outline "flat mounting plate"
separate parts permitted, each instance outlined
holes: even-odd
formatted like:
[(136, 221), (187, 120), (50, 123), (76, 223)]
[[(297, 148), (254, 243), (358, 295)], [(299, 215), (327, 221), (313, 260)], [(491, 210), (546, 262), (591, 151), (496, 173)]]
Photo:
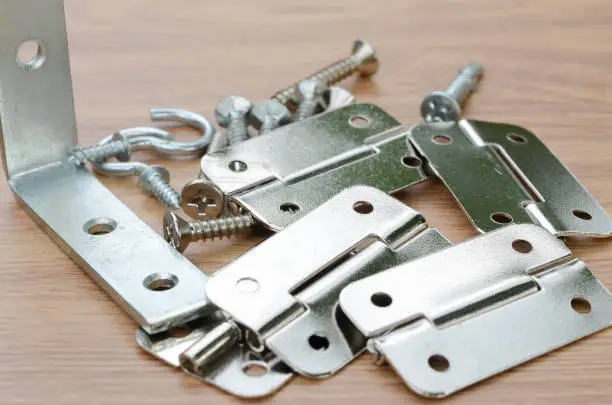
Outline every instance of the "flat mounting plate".
[[(572, 257), (569, 249), (553, 235), (542, 228), (531, 224), (511, 225), (433, 254), (396, 267), (349, 285), (341, 293), (340, 304), (345, 314), (365, 336), (370, 338), (369, 347), (388, 362), (412, 390), (425, 397), (442, 397), (529, 360), (610, 326), (612, 322), (612, 296), (581, 261)], [(374, 297), (387, 297), (383, 301)]]
[[(97, 282), (148, 332), (160, 331), (210, 311), (205, 292), (207, 276), (171, 247), (123, 204), (85, 169), (72, 165), (67, 159), (76, 142), (76, 129), (65, 20), (62, 0), (0, 0), (0, 121), (3, 159), (9, 183), (17, 198), (29, 214), (54, 240), (75, 261)], [(17, 51), (26, 40), (38, 47), (38, 54), (29, 61), (20, 61)]]
[(346, 188), (356, 185), (372, 186), (389, 193), (399, 190), (426, 179), (421, 163), (406, 140), (407, 131), (399, 122), (376, 106), (368, 104), (354, 104), (285, 126), (260, 136), (203, 157), (201, 164), (201, 173), (213, 182), (231, 199), (252, 213), (262, 224), (275, 231), (283, 229)]
[(462, 120), (457, 123), (427, 123), (411, 128), (409, 140), (425, 159), (429, 168), (449, 189), (477, 229), (481, 232), (488, 232), (510, 223), (536, 223), (558, 236), (578, 236), (607, 237), (612, 235), (612, 219), (577, 179), (535, 135), (523, 128), (514, 125), (467, 120)]

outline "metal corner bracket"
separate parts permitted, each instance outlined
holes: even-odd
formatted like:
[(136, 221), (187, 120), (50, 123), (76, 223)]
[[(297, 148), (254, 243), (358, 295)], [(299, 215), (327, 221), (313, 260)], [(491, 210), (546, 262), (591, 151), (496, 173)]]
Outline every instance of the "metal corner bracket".
[(475, 383), (610, 326), (612, 322), (612, 295), (579, 259), (572, 257), (571, 251), (547, 230), (532, 224), (511, 225), (356, 282), (346, 287), (340, 295), (340, 304), (345, 314), (369, 340), (368, 347), (377, 356), (380, 363), (387, 361), (413, 391), (425, 397), (444, 397)]
[[(29, 214), (54, 241), (100, 285), (148, 332), (159, 332), (210, 311), (205, 292), (207, 276), (171, 247), (123, 204), (86, 169), (69, 163), (67, 159), (77, 140), (66, 28), (62, 0), (0, 0), (0, 118), (3, 162), (9, 184), (18, 200)], [(32, 55), (25, 57), (20, 47), (35, 49)]]

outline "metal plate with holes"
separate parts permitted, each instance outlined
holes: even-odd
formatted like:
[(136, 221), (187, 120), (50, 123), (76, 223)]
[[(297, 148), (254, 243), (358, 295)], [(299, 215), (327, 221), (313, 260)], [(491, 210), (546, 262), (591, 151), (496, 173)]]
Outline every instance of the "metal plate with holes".
[[(219, 361), (215, 362), (213, 369), (206, 375), (189, 374), (197, 378), (214, 385), (231, 394), (242, 397), (251, 398), (263, 397), (277, 390), (291, 379), (295, 375), (289, 368), (276, 358), (270, 355), (264, 356), (249, 349), (246, 345), (241, 344), (233, 346)], [(219, 316), (215, 318), (201, 318), (165, 332), (152, 335), (141, 329), (137, 330), (137, 341), (140, 347), (172, 366), (176, 367), (180, 366), (179, 356), (192, 345), (209, 333), (224, 321), (223, 317)]]
[(339, 292), (351, 282), (451, 245), (437, 230), (429, 228), (421, 215), (385, 193), (372, 187), (358, 186), (344, 191), (283, 231), (253, 249), (212, 276), (208, 283), (207, 292), (211, 300), (233, 319), (248, 329), (257, 342), (268, 348), (296, 372), (312, 378), (326, 377), (339, 370), (365, 349), (365, 339), (337, 309)]
[(581, 261), (572, 257), (570, 250), (553, 235), (532, 223), (509, 226), (351, 284), (341, 292), (340, 305), (347, 316), (370, 341), (368, 347), (388, 362), (412, 390), (425, 397), (442, 397), (576, 340), (612, 325), (612, 296)]
[(401, 124), (378, 107), (368, 104), (355, 104), (288, 125), (218, 152), (204, 156), (201, 165), (202, 174), (214, 183), (233, 200), (248, 210), (260, 221), (272, 230), (281, 230), (344, 189), (356, 185), (366, 185), (375, 187), (387, 192), (393, 192), (424, 180), (426, 176), (412, 148), (406, 144), (406, 130)]
[[(66, 160), (76, 141), (76, 129), (63, 4), (62, 0), (0, 0), (0, 112), (3, 158), (9, 183), (17, 198), (36, 222), (148, 332), (160, 331), (206, 312), (210, 309), (204, 290), (207, 277), (169, 245), (126, 207), (85, 169), (75, 167)], [(18, 51), (25, 41), (39, 50), (28, 60), (21, 60)]]
[(518, 126), (469, 120), (463, 120), (456, 123), (435, 123), (419, 125), (411, 129), (409, 139), (421, 155), (425, 158), (430, 169), (444, 182), (478, 230), (482, 232), (488, 232), (510, 223), (534, 223), (542, 226), (557, 236), (569, 236), (582, 235), (596, 237), (606, 237), (612, 235), (612, 220), (594, 198), (574, 176), (534, 134)]

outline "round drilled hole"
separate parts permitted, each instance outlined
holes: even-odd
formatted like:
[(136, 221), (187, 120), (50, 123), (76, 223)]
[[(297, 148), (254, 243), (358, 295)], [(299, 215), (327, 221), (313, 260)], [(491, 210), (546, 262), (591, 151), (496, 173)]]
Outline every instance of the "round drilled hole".
[(407, 156), (403, 158), (402, 159), (402, 164), (408, 167), (413, 168), (421, 167), (422, 163), (421, 159), (411, 156)]
[(173, 288), (177, 285), (179, 281), (178, 277), (173, 274), (169, 273), (156, 273), (150, 275), (143, 280), (143, 285), (150, 290), (160, 292), (169, 290)]
[(444, 135), (436, 135), (432, 137), (432, 142), (433, 142), (440, 145), (447, 145), (451, 143), (452, 142), (452, 138), (448, 136)]
[(268, 368), (262, 363), (254, 362), (249, 362), (244, 366), (242, 370), (247, 376), (254, 377), (259, 377), (264, 375), (268, 372)]
[(46, 57), (45, 48), (42, 42), (35, 40), (28, 40), (21, 44), (17, 51), (16, 61), (18, 65), (27, 71), (32, 71), (38, 69), (44, 64)]
[(172, 328), (168, 330), (168, 333), (171, 337), (176, 338), (183, 338), (187, 336), (191, 333), (191, 329), (187, 326), (185, 325), (181, 325)]
[(584, 298), (580, 297), (574, 297), (570, 302), (570, 304), (573, 310), (578, 313), (582, 314), (586, 314), (591, 312), (591, 305), (589, 301)]
[(235, 172), (243, 172), (247, 170), (248, 168), (247, 164), (244, 162), (239, 160), (235, 160), (230, 162), (228, 166), (230, 170), (234, 171)]
[(508, 224), (512, 222), (513, 221), (513, 217), (509, 214), (501, 212), (497, 213), (495, 213), (491, 215), (491, 220), (499, 224)]
[(522, 135), (521, 135), (514, 133), (510, 133), (507, 135), (507, 139), (514, 143), (521, 144), (527, 143), (527, 139)]
[(581, 210), (573, 210), (572, 212), (574, 216), (583, 220), (591, 220), (592, 218), (591, 214), (588, 213), (588, 212)]
[(259, 289), (259, 285), (258, 281), (254, 279), (249, 277), (239, 279), (236, 283), (236, 288), (241, 292), (247, 294), (256, 293)]
[(292, 214), (297, 213), (299, 210), (300, 212), (300, 207), (296, 204), (292, 203), (284, 203), (279, 206), (280, 210), (285, 213)]
[(371, 296), (371, 301), (375, 306), (382, 307), (387, 307), (391, 305), (393, 300), (392, 299), (392, 298), (389, 294), (381, 292), (377, 292)]
[(360, 214), (369, 214), (373, 212), (374, 208), (372, 204), (366, 201), (359, 201), (353, 204), (353, 210)]
[(309, 344), (314, 350), (321, 351), (327, 350), (329, 347), (330, 343), (327, 337), (317, 334), (313, 334), (308, 338), (308, 342)]
[(84, 223), (84, 230), (91, 235), (97, 235), (95, 236), (105, 235), (112, 232), (116, 229), (117, 225), (116, 221), (110, 218), (95, 218), (88, 221)]
[(371, 122), (370, 121), (367, 117), (360, 115), (356, 116), (352, 116), (349, 120), (349, 124), (354, 127), (359, 128), (365, 128), (369, 126), (370, 126)]
[(430, 356), (428, 360), (428, 363), (430, 367), (434, 370), (439, 372), (443, 372), (447, 371), (450, 367), (450, 364), (448, 360), (445, 356), (437, 354), (433, 354), (435, 355)]
[(512, 242), (512, 247), (516, 252), (523, 253), (528, 253), (532, 251), (533, 247), (530, 242), (527, 241), (522, 239), (517, 239)]

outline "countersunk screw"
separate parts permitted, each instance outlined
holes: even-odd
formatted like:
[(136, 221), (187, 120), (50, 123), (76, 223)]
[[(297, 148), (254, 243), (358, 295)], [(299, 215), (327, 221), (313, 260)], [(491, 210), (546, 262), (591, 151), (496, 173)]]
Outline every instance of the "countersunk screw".
[(143, 192), (148, 195), (154, 195), (165, 205), (172, 210), (176, 210), (180, 208), (181, 202), (180, 194), (170, 186), (169, 182), (170, 178), (168, 170), (162, 166), (158, 165), (151, 165), (141, 173), (139, 179), (139, 184)]
[(249, 136), (248, 134), (246, 118), (252, 107), (252, 103), (246, 98), (239, 96), (227, 96), (218, 103), (215, 112), (216, 118), (219, 125), (224, 128), (227, 128), (229, 145), (232, 145), (247, 140)]
[(263, 134), (291, 122), (291, 113), (287, 107), (276, 100), (267, 100), (254, 106), (250, 113), (251, 123), (255, 128), (259, 130), (259, 134)]
[(211, 240), (218, 238), (229, 237), (245, 233), (255, 225), (255, 219), (249, 214), (245, 214), (237, 216), (231, 216), (201, 221), (188, 222), (174, 213), (169, 212), (164, 216), (163, 225), (164, 237), (171, 245), (180, 252), (184, 251), (191, 242)]
[[(351, 75), (356, 72), (358, 72), (365, 76), (370, 76), (377, 72), (379, 66), (379, 62), (377, 58), (375, 48), (367, 42), (362, 40), (356, 40), (353, 45), (352, 54), (348, 57), (338, 61), (318, 71), (306, 79), (318, 79), (328, 86), (336, 83)], [(276, 93), (272, 98), (277, 100), (283, 104), (286, 104), (297, 101), (295, 97), (296, 88), (296, 84), (294, 84)]]
[(205, 179), (196, 179), (186, 184), (183, 188), (181, 194), (181, 204), (183, 210), (190, 218), (202, 220), (221, 216), (225, 210), (226, 200), (224, 193), (213, 183)]
[(294, 117), (294, 121), (300, 121), (312, 116), (315, 112), (323, 93), (327, 87), (320, 79), (308, 79), (299, 83), (296, 87), (296, 101), (300, 103)]
[(424, 99), (421, 106), (421, 114), (425, 121), (430, 122), (435, 122), (458, 121), (461, 117), (461, 106), (467, 98), (471, 92), (475, 90), (484, 73), (483, 66), (477, 63), (470, 63), (466, 68), (460, 71), (458, 76), (445, 91), (435, 91), (428, 94)]

